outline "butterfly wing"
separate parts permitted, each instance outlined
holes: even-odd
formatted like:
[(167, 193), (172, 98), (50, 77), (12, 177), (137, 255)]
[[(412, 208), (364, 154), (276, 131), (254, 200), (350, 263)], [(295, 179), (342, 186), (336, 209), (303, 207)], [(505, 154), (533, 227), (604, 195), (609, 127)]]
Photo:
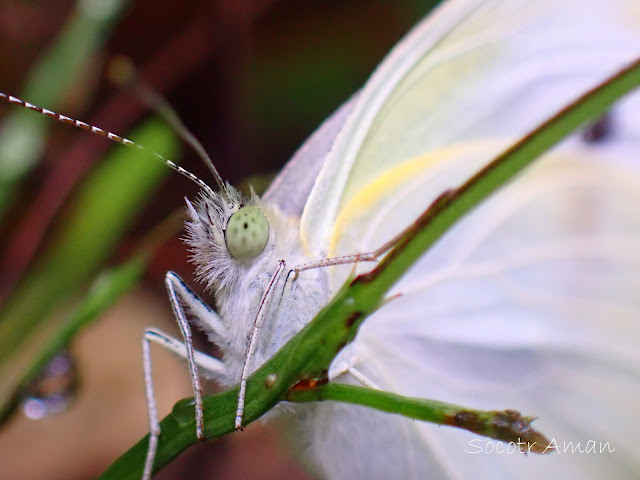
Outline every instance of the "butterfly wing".
[[(613, 111), (610, 143), (587, 148), (577, 139), (567, 142), (456, 225), (393, 289), (399, 296), (366, 320), (357, 337), (333, 363), (350, 365), (385, 390), (487, 409), (513, 408), (541, 417), (535, 426), (554, 439), (563, 450), (549, 456), (524, 456), (518, 453), (490, 454), (490, 444), (467, 432), (449, 429), (349, 405), (318, 404), (313, 414), (293, 427), (303, 456), (323, 476), (334, 478), (525, 478), (548, 476), (554, 478), (631, 478), (637, 475), (640, 416), (634, 404), (640, 396), (640, 297), (640, 256), (636, 253), (640, 238), (640, 172), (635, 152), (639, 149), (638, 98), (632, 98)], [(302, 239), (317, 252), (335, 255), (370, 251), (407, 226), (442, 190), (460, 183), (510, 143), (639, 52), (640, 14), (634, 1), (531, 2), (513, 0), (506, 2), (452, 2), (418, 27), (384, 62), (364, 89), (318, 177), (302, 216)], [(334, 269), (334, 286), (338, 286), (350, 269)], [(358, 383), (349, 374), (337, 380)], [(581, 441), (582, 453), (570, 451)]]
[[(446, 3), (409, 33), (378, 68), (360, 94), (358, 101), (325, 162), (302, 215), (301, 236), (306, 245), (319, 256), (331, 254), (336, 221), (345, 203), (363, 186), (404, 160), (452, 145), (498, 138), (494, 154), (557, 111), (581, 92), (591, 87), (638, 54), (640, 19), (637, 2), (626, 0), (603, 2), (599, 0), (561, 0), (531, 2), (526, 0), (459, 0)], [(450, 183), (469, 177), (476, 165), (471, 165), (451, 177)]]
[[(535, 426), (559, 442), (581, 442), (583, 450), (590, 441), (608, 443), (616, 451), (599, 455), (561, 454), (531, 459), (518, 454), (490, 456), (475, 450), (487, 443), (472, 434), (377, 413), (354, 414), (347, 406), (326, 408), (315, 433), (325, 455), (360, 457), (372, 474), (384, 468), (405, 478), (452, 478), (475, 477), (474, 472), (492, 472), (490, 478), (527, 478), (535, 476), (601, 478), (632, 478), (638, 470), (639, 414), (635, 406), (640, 394), (640, 300), (636, 292), (640, 291), (640, 212), (634, 207), (640, 199), (640, 170), (632, 158), (611, 157), (575, 147), (549, 156), (464, 219), (433, 248), (390, 293), (398, 296), (365, 321), (355, 342), (335, 361), (347, 363), (385, 390), (485, 409), (514, 409), (540, 417)], [(420, 180), (432, 181), (429, 171), (391, 193), (393, 206), (386, 194), (372, 201), (372, 211), (365, 213), (359, 237), (363, 245), (373, 245), (387, 225), (397, 223), (398, 208), (425, 199)], [(330, 478), (362, 477), (362, 466), (354, 462), (330, 462), (322, 468), (358, 468), (330, 471)], [(387, 446), (380, 462), (366, 448), (380, 433)], [(463, 155), (447, 161), (446, 169), (469, 160)], [(353, 382), (347, 375), (339, 380)], [(362, 191), (370, 199), (373, 192)], [(348, 432), (340, 442), (340, 432)]]

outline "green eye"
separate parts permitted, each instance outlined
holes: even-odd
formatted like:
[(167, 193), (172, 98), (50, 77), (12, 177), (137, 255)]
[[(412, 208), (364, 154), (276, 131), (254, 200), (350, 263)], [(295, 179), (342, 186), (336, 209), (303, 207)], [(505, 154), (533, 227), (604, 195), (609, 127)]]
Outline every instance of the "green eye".
[(245, 260), (254, 258), (262, 252), (266, 245), (269, 235), (269, 224), (267, 218), (258, 208), (251, 206), (246, 206), (241, 208), (230, 217), (225, 232), (225, 241), (230, 254), (235, 258)]

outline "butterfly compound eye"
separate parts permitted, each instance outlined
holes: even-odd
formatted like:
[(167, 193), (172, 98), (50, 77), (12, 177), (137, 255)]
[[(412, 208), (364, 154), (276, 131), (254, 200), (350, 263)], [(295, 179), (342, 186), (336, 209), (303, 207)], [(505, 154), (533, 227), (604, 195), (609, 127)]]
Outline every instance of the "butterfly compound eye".
[(225, 232), (225, 241), (230, 254), (235, 258), (242, 260), (253, 259), (262, 252), (266, 245), (269, 235), (269, 224), (267, 218), (258, 208), (251, 206), (246, 206), (241, 208), (230, 217)]

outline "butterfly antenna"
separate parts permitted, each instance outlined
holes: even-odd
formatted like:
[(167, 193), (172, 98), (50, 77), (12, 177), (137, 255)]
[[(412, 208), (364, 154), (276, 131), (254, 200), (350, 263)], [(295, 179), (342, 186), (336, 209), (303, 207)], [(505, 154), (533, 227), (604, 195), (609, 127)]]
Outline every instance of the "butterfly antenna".
[(100, 128), (72, 118), (32, 104), (15, 97), (0, 92), (0, 98), (11, 104), (20, 106), (66, 124), (74, 126), (81, 129), (109, 139), (117, 143), (138, 149), (138, 150), (147, 152), (155, 156), (170, 168), (192, 181), (213, 196), (214, 192), (206, 183), (190, 172), (158, 153), (126, 138)]
[(118, 56), (111, 60), (107, 70), (110, 80), (120, 86), (125, 86), (131, 88), (147, 106), (152, 109), (170, 125), (181, 138), (202, 160), (211, 172), (219, 189), (228, 197), (228, 189), (210, 157), (202, 145), (185, 125), (175, 110), (164, 97), (143, 82), (138, 76), (132, 62), (126, 57)]

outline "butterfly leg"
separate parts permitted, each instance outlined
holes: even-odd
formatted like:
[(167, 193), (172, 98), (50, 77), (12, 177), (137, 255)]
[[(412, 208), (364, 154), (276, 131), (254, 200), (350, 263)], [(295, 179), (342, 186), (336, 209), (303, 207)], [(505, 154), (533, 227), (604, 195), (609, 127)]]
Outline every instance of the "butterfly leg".
[(285, 260), (280, 260), (277, 268), (273, 274), (262, 298), (260, 304), (250, 338), (245, 359), (242, 370), (240, 384), (238, 399), (238, 404), (236, 412), (235, 425), (236, 430), (241, 430), (246, 391), (246, 385), (250, 369), (250, 364), (256, 349), (257, 345), (258, 334), (263, 324), (271, 302), (274, 296), (275, 287), (285, 267)]
[(296, 266), (292, 270), (295, 279), (300, 272), (307, 270), (338, 265), (352, 264), (356, 264), (360, 262), (373, 262), (378, 261), (381, 256), (395, 246), (402, 236), (402, 233), (387, 242), (377, 249), (371, 252), (337, 257), (326, 258), (312, 262)]
[[(151, 479), (151, 474), (156, 452), (160, 430), (158, 419), (152, 376), (152, 366), (150, 352), (150, 342), (156, 343), (183, 358), (188, 359), (188, 348), (186, 344), (175, 338), (155, 328), (150, 328), (145, 331), (142, 342), (143, 352), (143, 360), (145, 383), (145, 388), (149, 420), (150, 439), (142, 479), (147, 480)], [(193, 351), (194, 359), (197, 365), (209, 372), (214, 376), (220, 376), (224, 374), (224, 364), (219, 360), (198, 351)]]
[[(145, 330), (144, 336), (145, 340), (153, 342), (159, 345), (186, 360), (188, 356), (186, 344), (174, 337), (156, 328), (149, 328)], [(196, 365), (208, 373), (207, 377), (215, 378), (224, 376), (226, 372), (224, 363), (220, 360), (198, 350), (193, 350), (194, 357)]]
[(378, 390), (383, 390), (376, 382), (365, 375), (357, 368), (355, 366), (357, 355), (353, 348), (353, 343), (342, 350), (341, 355), (341, 360), (331, 365), (328, 374), (329, 380), (333, 380), (339, 376), (346, 373), (350, 374), (357, 382), (366, 387)]
[(352, 375), (361, 385), (369, 388), (379, 390), (383, 389), (375, 382), (361, 372), (354, 366), (351, 366), (347, 368), (346, 372)]
[(215, 376), (224, 374), (224, 366), (222, 362), (201, 352), (194, 351), (190, 328), (183, 307), (183, 303), (198, 321), (219, 332), (223, 325), (221, 319), (185, 285), (179, 277), (170, 271), (165, 278), (165, 282), (172, 307), (184, 340), (182, 342), (156, 329), (147, 329), (142, 340), (146, 398), (148, 407), (150, 435), (149, 444), (142, 480), (150, 480), (160, 432), (152, 376), (150, 349), (150, 341), (154, 342), (188, 360), (194, 393), (196, 420), (196, 433), (199, 440), (204, 440), (203, 427), (203, 412), (201, 388), (197, 370), (198, 365)]

